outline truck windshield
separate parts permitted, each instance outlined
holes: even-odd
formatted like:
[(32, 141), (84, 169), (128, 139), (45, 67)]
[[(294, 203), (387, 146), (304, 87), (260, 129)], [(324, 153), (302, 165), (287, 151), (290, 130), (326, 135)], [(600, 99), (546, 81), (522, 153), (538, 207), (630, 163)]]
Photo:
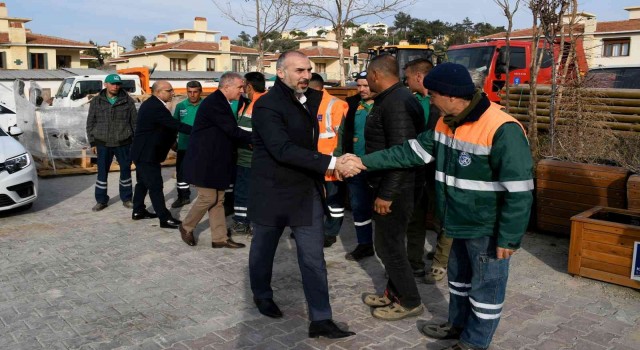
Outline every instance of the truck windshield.
[(59, 88), (55, 96), (57, 98), (63, 98), (69, 95), (70, 91), (71, 91), (74, 78), (68, 78), (64, 79)]
[[(426, 48), (422, 49), (394, 48), (387, 50), (383, 50), (380, 54), (392, 54), (396, 59), (398, 63), (400, 78), (402, 82), (405, 76), (403, 68), (407, 63), (413, 60), (420, 58), (432, 59), (433, 50)], [(371, 50), (369, 52), (368, 62), (378, 55), (377, 51)]]
[(463, 65), (470, 71), (488, 71), (492, 61), (492, 57), (495, 51), (495, 46), (486, 46), (484, 47), (479, 47), (459, 49), (449, 50), (447, 52), (447, 57), (449, 62), (457, 63)]
[(121, 89), (127, 92), (128, 93), (135, 93), (136, 91), (135, 81), (133, 80), (124, 80), (123, 78)]

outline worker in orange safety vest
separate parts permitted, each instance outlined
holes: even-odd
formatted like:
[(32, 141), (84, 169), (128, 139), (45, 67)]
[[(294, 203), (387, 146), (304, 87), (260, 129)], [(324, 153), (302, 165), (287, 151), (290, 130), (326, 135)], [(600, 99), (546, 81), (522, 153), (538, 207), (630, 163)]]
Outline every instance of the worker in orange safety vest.
[[(338, 145), (338, 130), (348, 110), (348, 106), (346, 102), (328, 93), (324, 88), (324, 79), (318, 73), (313, 73), (308, 87), (323, 92), (322, 100), (318, 110), (317, 118), (319, 126), (318, 151), (331, 156)], [(344, 215), (345, 185), (334, 176), (332, 172), (328, 172), (325, 177), (326, 202), (329, 210), (329, 216), (325, 217), (324, 228), (324, 248), (329, 247), (335, 243), (341, 227)]]

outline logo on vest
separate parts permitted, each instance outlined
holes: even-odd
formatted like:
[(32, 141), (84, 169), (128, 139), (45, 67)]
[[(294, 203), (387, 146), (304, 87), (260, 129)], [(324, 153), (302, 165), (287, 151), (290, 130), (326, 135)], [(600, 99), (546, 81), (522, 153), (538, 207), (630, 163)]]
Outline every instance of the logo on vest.
[(464, 167), (469, 166), (471, 163), (471, 159), (470, 155), (466, 152), (461, 152), (461, 153), (458, 160), (459, 164)]

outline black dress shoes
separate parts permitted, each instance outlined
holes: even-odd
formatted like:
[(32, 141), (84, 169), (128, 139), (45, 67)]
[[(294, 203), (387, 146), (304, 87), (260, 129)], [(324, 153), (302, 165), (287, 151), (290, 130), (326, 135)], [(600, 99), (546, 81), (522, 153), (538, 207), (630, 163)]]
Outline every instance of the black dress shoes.
[(254, 297), (254, 301), (260, 313), (266, 316), (273, 318), (281, 318), (283, 315), (279, 308), (271, 298), (267, 299), (258, 299)]
[(160, 227), (163, 228), (167, 228), (176, 229), (180, 227), (181, 221), (173, 218), (171, 218), (160, 222)]
[(325, 337), (330, 339), (343, 338), (355, 335), (355, 333), (350, 331), (344, 331), (339, 328), (331, 319), (327, 319), (329, 320), (312, 321), (309, 327), (309, 338)]
[(212, 242), (212, 248), (229, 248), (234, 249), (243, 248), (247, 245), (233, 241), (231, 238), (228, 238), (227, 241), (218, 243), (219, 242)]
[(135, 220), (148, 219), (157, 218), (157, 214), (148, 212), (146, 209), (143, 209), (143, 211), (135, 212), (132, 213), (132, 219)]
[(188, 232), (184, 229), (182, 225), (179, 226), (179, 232), (180, 230), (182, 240), (188, 245), (191, 246), (195, 246), (196, 244), (196, 242), (193, 235), (193, 232)]

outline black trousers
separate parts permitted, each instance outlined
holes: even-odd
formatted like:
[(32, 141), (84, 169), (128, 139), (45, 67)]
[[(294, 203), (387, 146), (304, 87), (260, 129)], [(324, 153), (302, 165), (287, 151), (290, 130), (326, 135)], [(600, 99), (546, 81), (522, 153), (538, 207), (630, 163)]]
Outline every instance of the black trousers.
[(133, 201), (133, 212), (139, 212), (145, 209), (144, 201), (148, 192), (154, 210), (160, 220), (161, 221), (165, 221), (173, 217), (166, 207), (165, 203), (165, 199), (163, 191), (163, 181), (161, 173), (161, 167), (160, 163), (142, 162), (136, 162), (136, 178), (137, 182), (134, 190)]
[(406, 230), (413, 210), (414, 200), (414, 188), (409, 189), (403, 189), (392, 203), (390, 213), (386, 215), (373, 214), (373, 219), (375, 223), (374, 245), (376, 253), (384, 265), (389, 277), (387, 285), (387, 290), (390, 295), (397, 298), (402, 307), (415, 308), (421, 304), (421, 299), (407, 255), (406, 242)]

